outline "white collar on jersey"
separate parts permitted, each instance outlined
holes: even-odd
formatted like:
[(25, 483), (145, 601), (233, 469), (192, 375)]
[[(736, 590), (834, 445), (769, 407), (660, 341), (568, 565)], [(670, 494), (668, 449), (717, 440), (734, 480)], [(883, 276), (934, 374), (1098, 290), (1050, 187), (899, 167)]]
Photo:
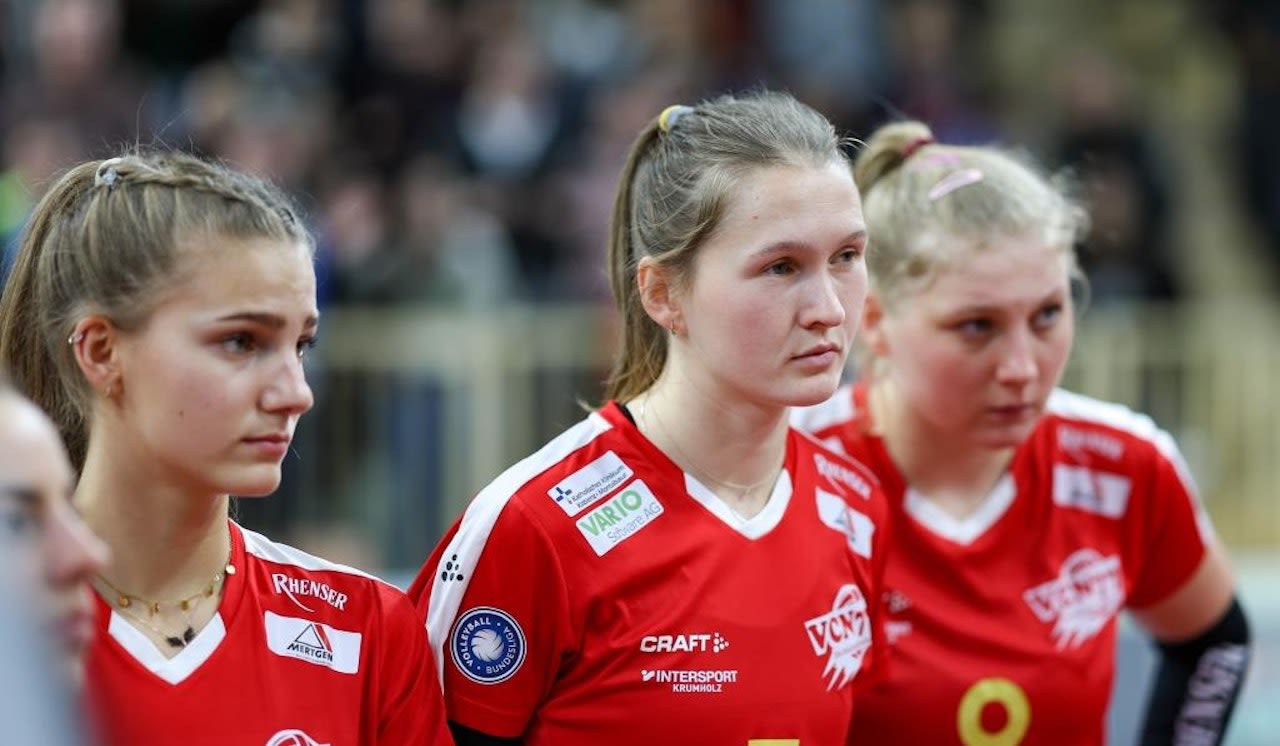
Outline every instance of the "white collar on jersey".
[(956, 544), (968, 545), (981, 536), (1004, 515), (1012, 504), (1016, 495), (1016, 485), (1011, 475), (1006, 473), (997, 482), (976, 511), (962, 519), (955, 518), (930, 501), (927, 497), (910, 487), (906, 491), (904, 505), (906, 513), (933, 533)]
[(793, 490), (790, 476), (785, 466), (780, 472), (769, 498), (761, 512), (750, 518), (744, 518), (730, 507), (688, 472), (684, 473), (686, 490), (689, 495), (716, 517), (732, 529), (749, 539), (755, 540), (769, 533), (781, 521), (791, 498)]
[(107, 632), (127, 653), (159, 678), (171, 684), (179, 684), (196, 671), (216, 650), (226, 635), (226, 629), (220, 613), (216, 613), (200, 632), (172, 658), (164, 657), (147, 636), (135, 628), (124, 618), (112, 610)]

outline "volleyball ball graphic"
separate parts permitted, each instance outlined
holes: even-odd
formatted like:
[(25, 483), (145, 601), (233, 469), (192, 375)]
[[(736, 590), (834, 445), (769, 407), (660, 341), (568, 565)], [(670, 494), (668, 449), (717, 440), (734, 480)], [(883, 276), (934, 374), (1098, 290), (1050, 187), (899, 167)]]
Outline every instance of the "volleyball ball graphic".
[(504, 642), (496, 631), (491, 629), (483, 629), (476, 632), (473, 636), (470, 643), (472, 653), (475, 658), (487, 662), (493, 662), (499, 660), (504, 654)]

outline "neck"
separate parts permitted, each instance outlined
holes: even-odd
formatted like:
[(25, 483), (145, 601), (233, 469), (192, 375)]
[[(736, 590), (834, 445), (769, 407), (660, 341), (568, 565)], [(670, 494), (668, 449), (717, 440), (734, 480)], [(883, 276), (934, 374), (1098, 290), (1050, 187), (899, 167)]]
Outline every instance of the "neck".
[(741, 516), (749, 518), (759, 513), (767, 502), (785, 458), (787, 427), (786, 408), (751, 405), (722, 396), (709, 395), (688, 382), (676, 382), (666, 373), (645, 393), (630, 403), (638, 425), (646, 437), (683, 469), (694, 476)]
[(111, 561), (101, 574), (114, 585), (138, 597), (159, 600), (178, 598), (200, 591), (226, 562), (231, 548), (227, 525), (229, 500), (226, 494), (198, 494), (157, 477), (154, 467), (148, 469), (144, 459), (130, 458), (120, 439), (91, 438), (83, 471), (75, 494), (86, 523), (111, 547)]
[(986, 500), (997, 481), (1006, 471), (1013, 454), (1013, 449), (991, 449), (967, 442), (965, 435), (938, 430), (907, 405), (890, 382), (882, 381), (873, 385), (869, 392), (869, 404), (875, 428), (905, 482), (922, 496), (956, 518), (964, 518), (979, 508)]

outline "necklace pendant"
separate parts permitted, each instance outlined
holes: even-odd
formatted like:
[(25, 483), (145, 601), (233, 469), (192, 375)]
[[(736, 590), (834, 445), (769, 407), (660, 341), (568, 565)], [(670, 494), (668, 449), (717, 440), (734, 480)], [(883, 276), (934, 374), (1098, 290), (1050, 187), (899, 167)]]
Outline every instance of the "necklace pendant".
[(192, 641), (195, 637), (195, 633), (192, 627), (188, 626), (184, 631), (182, 636), (184, 642), (184, 646)]
[(182, 638), (175, 636), (170, 636), (165, 638), (166, 643), (175, 648), (184, 648), (187, 643)]

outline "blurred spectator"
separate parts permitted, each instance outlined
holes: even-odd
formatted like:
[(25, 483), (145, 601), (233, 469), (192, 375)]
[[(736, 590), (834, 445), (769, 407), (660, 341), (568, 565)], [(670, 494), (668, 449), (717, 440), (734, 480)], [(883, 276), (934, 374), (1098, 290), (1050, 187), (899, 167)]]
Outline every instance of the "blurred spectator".
[(1232, 138), (1238, 159), (1245, 202), (1249, 212), (1264, 231), (1277, 281), (1280, 286), (1280, 138), (1276, 137), (1280, 129), (1280, 0), (1223, 0), (1202, 4), (1206, 13), (1215, 19), (1233, 45), (1243, 85), (1238, 123), (1238, 136)]
[(890, 105), (910, 117), (928, 122), (940, 141), (955, 144), (978, 144), (993, 140), (998, 132), (994, 119), (995, 75), (983, 39), (988, 13), (985, 0), (896, 0), (889, 3), (892, 46), (889, 96)]
[(1054, 146), (1057, 160), (1070, 168), (1079, 185), (1091, 224), (1079, 253), (1081, 264), (1089, 278), (1093, 302), (1101, 304), (1174, 299), (1181, 293), (1169, 243), (1169, 191), (1165, 163), (1133, 103), (1135, 97), (1119, 67), (1095, 49), (1082, 49), (1072, 52), (1058, 68), (1064, 72), (1061, 82), (1062, 126)]

